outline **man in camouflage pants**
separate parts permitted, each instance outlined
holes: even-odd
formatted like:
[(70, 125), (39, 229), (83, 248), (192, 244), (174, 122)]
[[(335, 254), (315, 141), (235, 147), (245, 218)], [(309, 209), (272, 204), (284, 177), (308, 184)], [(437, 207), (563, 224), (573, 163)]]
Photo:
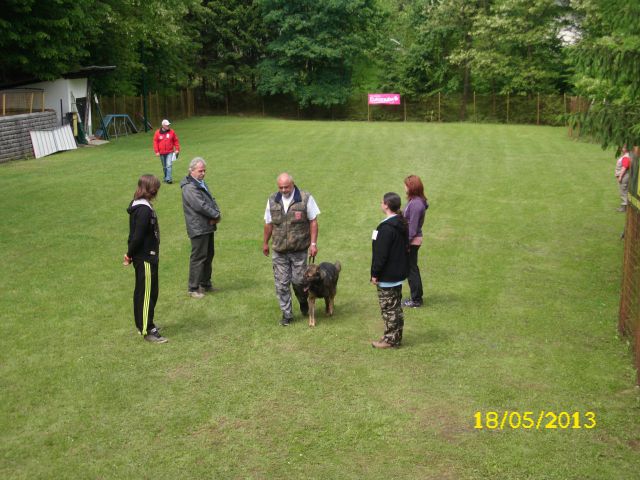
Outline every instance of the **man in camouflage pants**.
[(320, 211), (312, 195), (296, 187), (292, 177), (287, 173), (281, 173), (277, 179), (278, 191), (269, 197), (264, 216), (263, 255), (270, 256), (269, 240), (272, 240), (272, 260), (276, 292), (282, 313), (281, 326), (288, 326), (293, 318), (293, 311), (290, 287), (291, 285), (300, 304), (301, 314), (308, 315), (308, 306), (307, 295), (302, 285), (303, 277), (307, 262), (307, 255), (314, 258), (317, 254), (317, 243), (318, 229), (317, 216)]

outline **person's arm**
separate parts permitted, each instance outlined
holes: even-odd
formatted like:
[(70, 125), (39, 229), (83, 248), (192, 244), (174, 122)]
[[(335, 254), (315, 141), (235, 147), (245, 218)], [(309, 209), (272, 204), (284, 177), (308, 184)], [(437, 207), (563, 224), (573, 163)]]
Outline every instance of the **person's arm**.
[(311, 243), (308, 251), (310, 256), (315, 258), (317, 254), (318, 250), (317, 245), (318, 229), (318, 225), (317, 218), (310, 221), (310, 231)]
[(418, 205), (414, 202), (408, 204), (405, 210), (404, 215), (407, 221), (408, 225), (408, 237), (410, 243), (417, 234), (419, 226), (419, 220), (420, 216), (417, 210), (416, 205)]
[(211, 203), (206, 201), (205, 194), (198, 192), (197, 187), (190, 185), (186, 185), (183, 188), (183, 200), (196, 212), (210, 219), (220, 219), (220, 211), (215, 200)]
[(627, 170), (628, 169), (623, 166), (621, 170), (620, 175), (617, 177), (618, 183), (621, 183), (622, 180)]
[(173, 131), (174, 137), (174, 153), (178, 154), (180, 151), (180, 145), (178, 137), (175, 132), (175, 130)]
[(153, 144), (155, 155), (158, 156), (160, 155), (159, 150), (159, 131), (156, 131), (154, 135)]
[(630, 167), (630, 161), (628, 156), (627, 156), (622, 159), (621, 166), (621, 170), (620, 174), (617, 179), (618, 179), (618, 183), (621, 183), (623, 177)]
[(379, 227), (376, 239), (373, 243), (372, 253), (371, 274), (371, 279), (372, 283), (377, 283), (380, 275), (383, 271), (388, 259), (392, 233), (388, 231), (383, 225)]
[(265, 223), (263, 233), (263, 245), (262, 249), (265, 256), (269, 256), (269, 239), (270, 241), (272, 235), (273, 227), (271, 223)]
[(125, 262), (128, 258), (129, 264), (131, 260), (134, 252), (138, 250), (143, 244), (149, 223), (149, 219), (151, 212), (149, 208), (141, 207), (134, 212), (133, 223), (133, 232), (128, 243), (128, 249), (125, 258)]

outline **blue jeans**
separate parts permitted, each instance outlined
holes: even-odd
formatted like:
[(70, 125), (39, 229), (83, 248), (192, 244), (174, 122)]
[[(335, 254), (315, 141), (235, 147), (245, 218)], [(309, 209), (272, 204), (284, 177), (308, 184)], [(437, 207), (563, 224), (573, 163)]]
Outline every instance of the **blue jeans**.
[(164, 175), (164, 181), (172, 181), (172, 165), (174, 158), (174, 153), (170, 153), (168, 154), (160, 154), (160, 157), (163, 169)]

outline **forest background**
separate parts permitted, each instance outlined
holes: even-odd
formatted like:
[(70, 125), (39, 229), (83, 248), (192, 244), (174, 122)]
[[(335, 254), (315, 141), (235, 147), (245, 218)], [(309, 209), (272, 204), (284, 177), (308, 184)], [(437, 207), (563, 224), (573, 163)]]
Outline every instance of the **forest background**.
[(301, 108), (343, 106), (354, 93), (391, 91), (416, 98), (441, 94), (462, 94), (460, 120), (467, 118), (465, 108), (472, 94), (517, 95), (550, 94), (581, 95), (591, 102), (590, 116), (576, 116), (572, 121), (581, 123), (581, 132), (591, 134), (604, 145), (639, 144), (638, 76), (640, 57), (640, 36), (633, 28), (631, 19), (640, 18), (640, 4), (632, 0), (180, 0), (165, 2), (157, 0), (8, 0), (0, 15), (0, 83), (6, 85), (26, 79), (52, 79), (85, 65), (116, 65), (116, 70), (95, 80), (93, 87), (97, 94), (137, 95), (147, 91), (170, 93), (186, 88), (198, 89), (203, 96), (218, 102), (239, 94), (288, 97)]

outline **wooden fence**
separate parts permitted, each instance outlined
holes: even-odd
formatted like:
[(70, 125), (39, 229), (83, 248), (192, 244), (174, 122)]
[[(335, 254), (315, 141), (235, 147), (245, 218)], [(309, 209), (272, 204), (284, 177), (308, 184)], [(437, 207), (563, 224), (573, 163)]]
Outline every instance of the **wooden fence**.
[(1, 103), (1, 116), (8, 116), (26, 114), (37, 112), (44, 112), (45, 108), (45, 92), (41, 89), (13, 89), (12, 91), (0, 91)]
[[(471, 122), (552, 125), (566, 125), (566, 114), (584, 110), (589, 106), (583, 98), (564, 95), (549, 95), (535, 94), (523, 96), (503, 95), (473, 95), (465, 102), (460, 94), (438, 94), (416, 98), (403, 97), (401, 106), (367, 106), (367, 94), (354, 94), (345, 104), (329, 108), (314, 106), (300, 108), (291, 97), (283, 96), (260, 97), (256, 92), (247, 92), (213, 96), (201, 90), (187, 89), (177, 94), (169, 95), (154, 93), (148, 95), (147, 106), (147, 116), (153, 128), (157, 128), (164, 117), (173, 121), (197, 115), (227, 115), (260, 116), (306, 120), (396, 121), (429, 122), (451, 122), (466, 121)], [(141, 96), (108, 95), (99, 97), (101, 111), (104, 116), (111, 114), (127, 114), (142, 129), (143, 101)], [(95, 129), (99, 124), (99, 118), (93, 102), (93, 121)]]
[(638, 156), (640, 154), (639, 147), (635, 146), (634, 151), (631, 179), (629, 187), (629, 196), (630, 204), (627, 208), (624, 236), (624, 254), (618, 329), (621, 335), (627, 336), (630, 340), (634, 353), (634, 361), (637, 373), (637, 383), (640, 384), (640, 192)]

